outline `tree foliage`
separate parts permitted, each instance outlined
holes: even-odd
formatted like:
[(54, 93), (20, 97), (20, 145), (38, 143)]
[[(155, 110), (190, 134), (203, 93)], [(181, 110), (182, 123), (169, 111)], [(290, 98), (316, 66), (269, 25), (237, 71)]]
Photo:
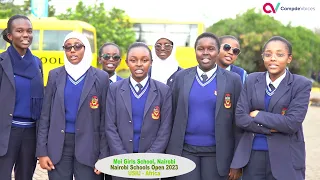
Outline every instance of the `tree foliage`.
[[(23, 5), (16, 5), (14, 4), (14, 0), (0, 0), (0, 19), (4, 19), (9, 18), (14, 15), (19, 14), (28, 16), (31, 15), (31, 0), (25, 0)], [(55, 12), (55, 8), (51, 5), (50, 6), (51, 0), (48, 0), (49, 7), (48, 8), (48, 16), (50, 17), (54, 16)]]
[(65, 11), (67, 12), (56, 17), (60, 19), (79, 20), (92, 24), (96, 28), (97, 34), (98, 48), (106, 42), (113, 42), (119, 45), (123, 51), (132, 43), (135, 41), (135, 34), (132, 29), (132, 25), (129, 20), (129, 18), (124, 11), (120, 9), (114, 8), (107, 12), (104, 7), (104, 3), (97, 4), (92, 6), (85, 6), (81, 0), (76, 7), (74, 11), (70, 8)]
[(288, 25), (284, 25), (270, 16), (260, 13), (262, 12), (256, 13), (254, 9), (250, 9), (246, 12), (235, 17), (235, 19), (227, 19), (221, 20), (208, 28), (207, 31), (212, 32), (219, 36), (224, 35), (232, 35), (238, 38), (240, 42), (242, 52), (235, 63), (250, 72), (259, 71), (263, 71), (265, 70), (261, 56), (263, 46), (265, 42), (273, 36), (281, 36), (287, 39), (292, 44), (293, 50), (293, 60), (289, 67), (291, 72), (309, 76), (312, 70), (316, 71), (320, 70), (320, 56), (319, 52), (320, 48), (320, 36), (308, 29), (300, 26), (296, 27), (292, 27), (290, 23)]

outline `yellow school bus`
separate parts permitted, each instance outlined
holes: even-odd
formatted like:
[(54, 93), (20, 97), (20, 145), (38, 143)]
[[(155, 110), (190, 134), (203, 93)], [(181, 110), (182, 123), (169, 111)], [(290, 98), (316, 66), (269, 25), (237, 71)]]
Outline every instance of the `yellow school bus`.
[[(136, 35), (136, 41), (144, 42), (152, 48), (155, 42), (159, 37), (163, 33), (169, 34), (174, 37), (175, 44), (177, 48), (176, 51), (176, 58), (182, 68), (188, 68), (196, 65), (197, 63), (195, 56), (194, 45), (196, 39), (199, 35), (205, 31), (204, 24), (201, 22), (194, 22), (172, 21), (168, 20), (146, 19), (129, 19), (133, 24), (133, 29)], [(125, 55), (124, 55), (120, 64), (117, 71), (124, 70), (128, 68), (125, 63)]]
[[(30, 48), (33, 54), (41, 59), (43, 65), (44, 81), (46, 86), (49, 70), (62, 66), (64, 63), (64, 52), (62, 47), (65, 36), (72, 31), (79, 32), (85, 35), (88, 39), (90, 43), (93, 54), (92, 66), (96, 67), (98, 66), (97, 59), (97, 50), (96, 29), (91, 25), (85, 22), (74, 20), (59, 20), (55, 18), (43, 18), (39, 19), (31, 19), (33, 27), (33, 40), (32, 44)], [(4, 51), (9, 45), (0, 37), (0, 53)], [(6, 27), (8, 19), (0, 19), (0, 32), (2, 32)]]

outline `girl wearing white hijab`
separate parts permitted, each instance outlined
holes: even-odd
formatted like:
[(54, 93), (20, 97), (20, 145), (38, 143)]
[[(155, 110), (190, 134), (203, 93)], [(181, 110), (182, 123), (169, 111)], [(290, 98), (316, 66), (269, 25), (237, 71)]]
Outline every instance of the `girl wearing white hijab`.
[(44, 99), (43, 107), (39, 123), (36, 155), (39, 159), (41, 168), (48, 170), (49, 180), (70, 180), (74, 176), (76, 180), (91, 180), (100, 179), (100, 172), (94, 168), (95, 163), (99, 160), (108, 156), (108, 151), (106, 139), (104, 131), (104, 125), (106, 94), (109, 84), (109, 78), (106, 72), (95, 68), (91, 67), (92, 57), (92, 53), (88, 39), (83, 34), (72, 32), (66, 36), (63, 46), (65, 53), (64, 59), (65, 65), (50, 71)]
[(182, 69), (179, 65), (177, 60), (175, 59), (176, 47), (172, 38), (168, 34), (164, 34), (158, 39), (157, 40), (154, 45), (154, 48), (152, 48), (152, 56), (153, 60), (152, 67), (149, 71), (149, 74), (152, 78), (170, 86), (171, 88), (176, 72), (177, 72)]

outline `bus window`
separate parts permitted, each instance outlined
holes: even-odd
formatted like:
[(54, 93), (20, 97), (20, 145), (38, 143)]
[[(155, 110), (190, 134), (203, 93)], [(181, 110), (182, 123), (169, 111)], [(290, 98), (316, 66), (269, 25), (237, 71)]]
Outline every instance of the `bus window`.
[(95, 48), (94, 43), (95, 45), (94, 38), (94, 33), (90, 31), (86, 30), (83, 30), (83, 34), (86, 36), (89, 41), (91, 47), (92, 53), (95, 53)]
[(39, 35), (40, 31), (38, 30), (33, 30), (32, 35), (33, 33), (33, 38), (31, 46), (31, 50), (39, 50)]
[[(2, 37), (1, 35), (0, 40), (0, 49), (6, 49), (6, 42)], [(4, 31), (2, 30), (4, 29), (0, 29), (0, 32)]]
[(63, 30), (44, 30), (43, 35), (43, 50), (56, 51), (61, 51), (64, 49), (62, 48), (64, 39), (68, 33), (72, 32), (71, 31)]
[(195, 24), (141, 24), (137, 23), (133, 25), (133, 29), (135, 32), (137, 41), (141, 41), (146, 43), (148, 45), (153, 45), (153, 44), (164, 32), (171, 35), (174, 39), (173, 40), (176, 46), (183, 47), (193, 47), (195, 41), (198, 35), (198, 26)]
[(165, 32), (165, 25), (163, 24), (141, 24), (140, 38), (142, 38), (139, 40), (149, 45), (153, 45), (158, 38)]

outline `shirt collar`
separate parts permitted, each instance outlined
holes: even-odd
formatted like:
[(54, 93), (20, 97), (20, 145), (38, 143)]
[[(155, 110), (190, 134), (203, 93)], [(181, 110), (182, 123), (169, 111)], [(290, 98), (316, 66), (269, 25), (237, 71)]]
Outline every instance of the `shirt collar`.
[(208, 79), (211, 78), (212, 75), (216, 72), (217, 68), (217, 64), (215, 64), (215, 67), (207, 72), (203, 72), (199, 67), (198, 65), (197, 68), (197, 73), (200, 78), (203, 73), (205, 73), (208, 77)]
[[(135, 86), (139, 83), (137, 82), (133, 79), (131, 75), (130, 75), (129, 79), (132, 86), (133, 87), (137, 87)], [(149, 78), (149, 77), (148, 75), (147, 77), (140, 82), (140, 83), (144, 88), (147, 83)]]
[(115, 72), (114, 75), (108, 78), (113, 82), (116, 82), (117, 80), (117, 74)]
[(266, 76), (266, 81), (268, 87), (270, 83), (277, 89), (281, 82), (285, 77), (286, 75), (286, 70), (285, 73), (278, 78), (273, 82), (271, 80), (269, 76), (269, 74), (267, 71)]
[(231, 65), (229, 65), (226, 69), (226, 70), (231, 71)]

